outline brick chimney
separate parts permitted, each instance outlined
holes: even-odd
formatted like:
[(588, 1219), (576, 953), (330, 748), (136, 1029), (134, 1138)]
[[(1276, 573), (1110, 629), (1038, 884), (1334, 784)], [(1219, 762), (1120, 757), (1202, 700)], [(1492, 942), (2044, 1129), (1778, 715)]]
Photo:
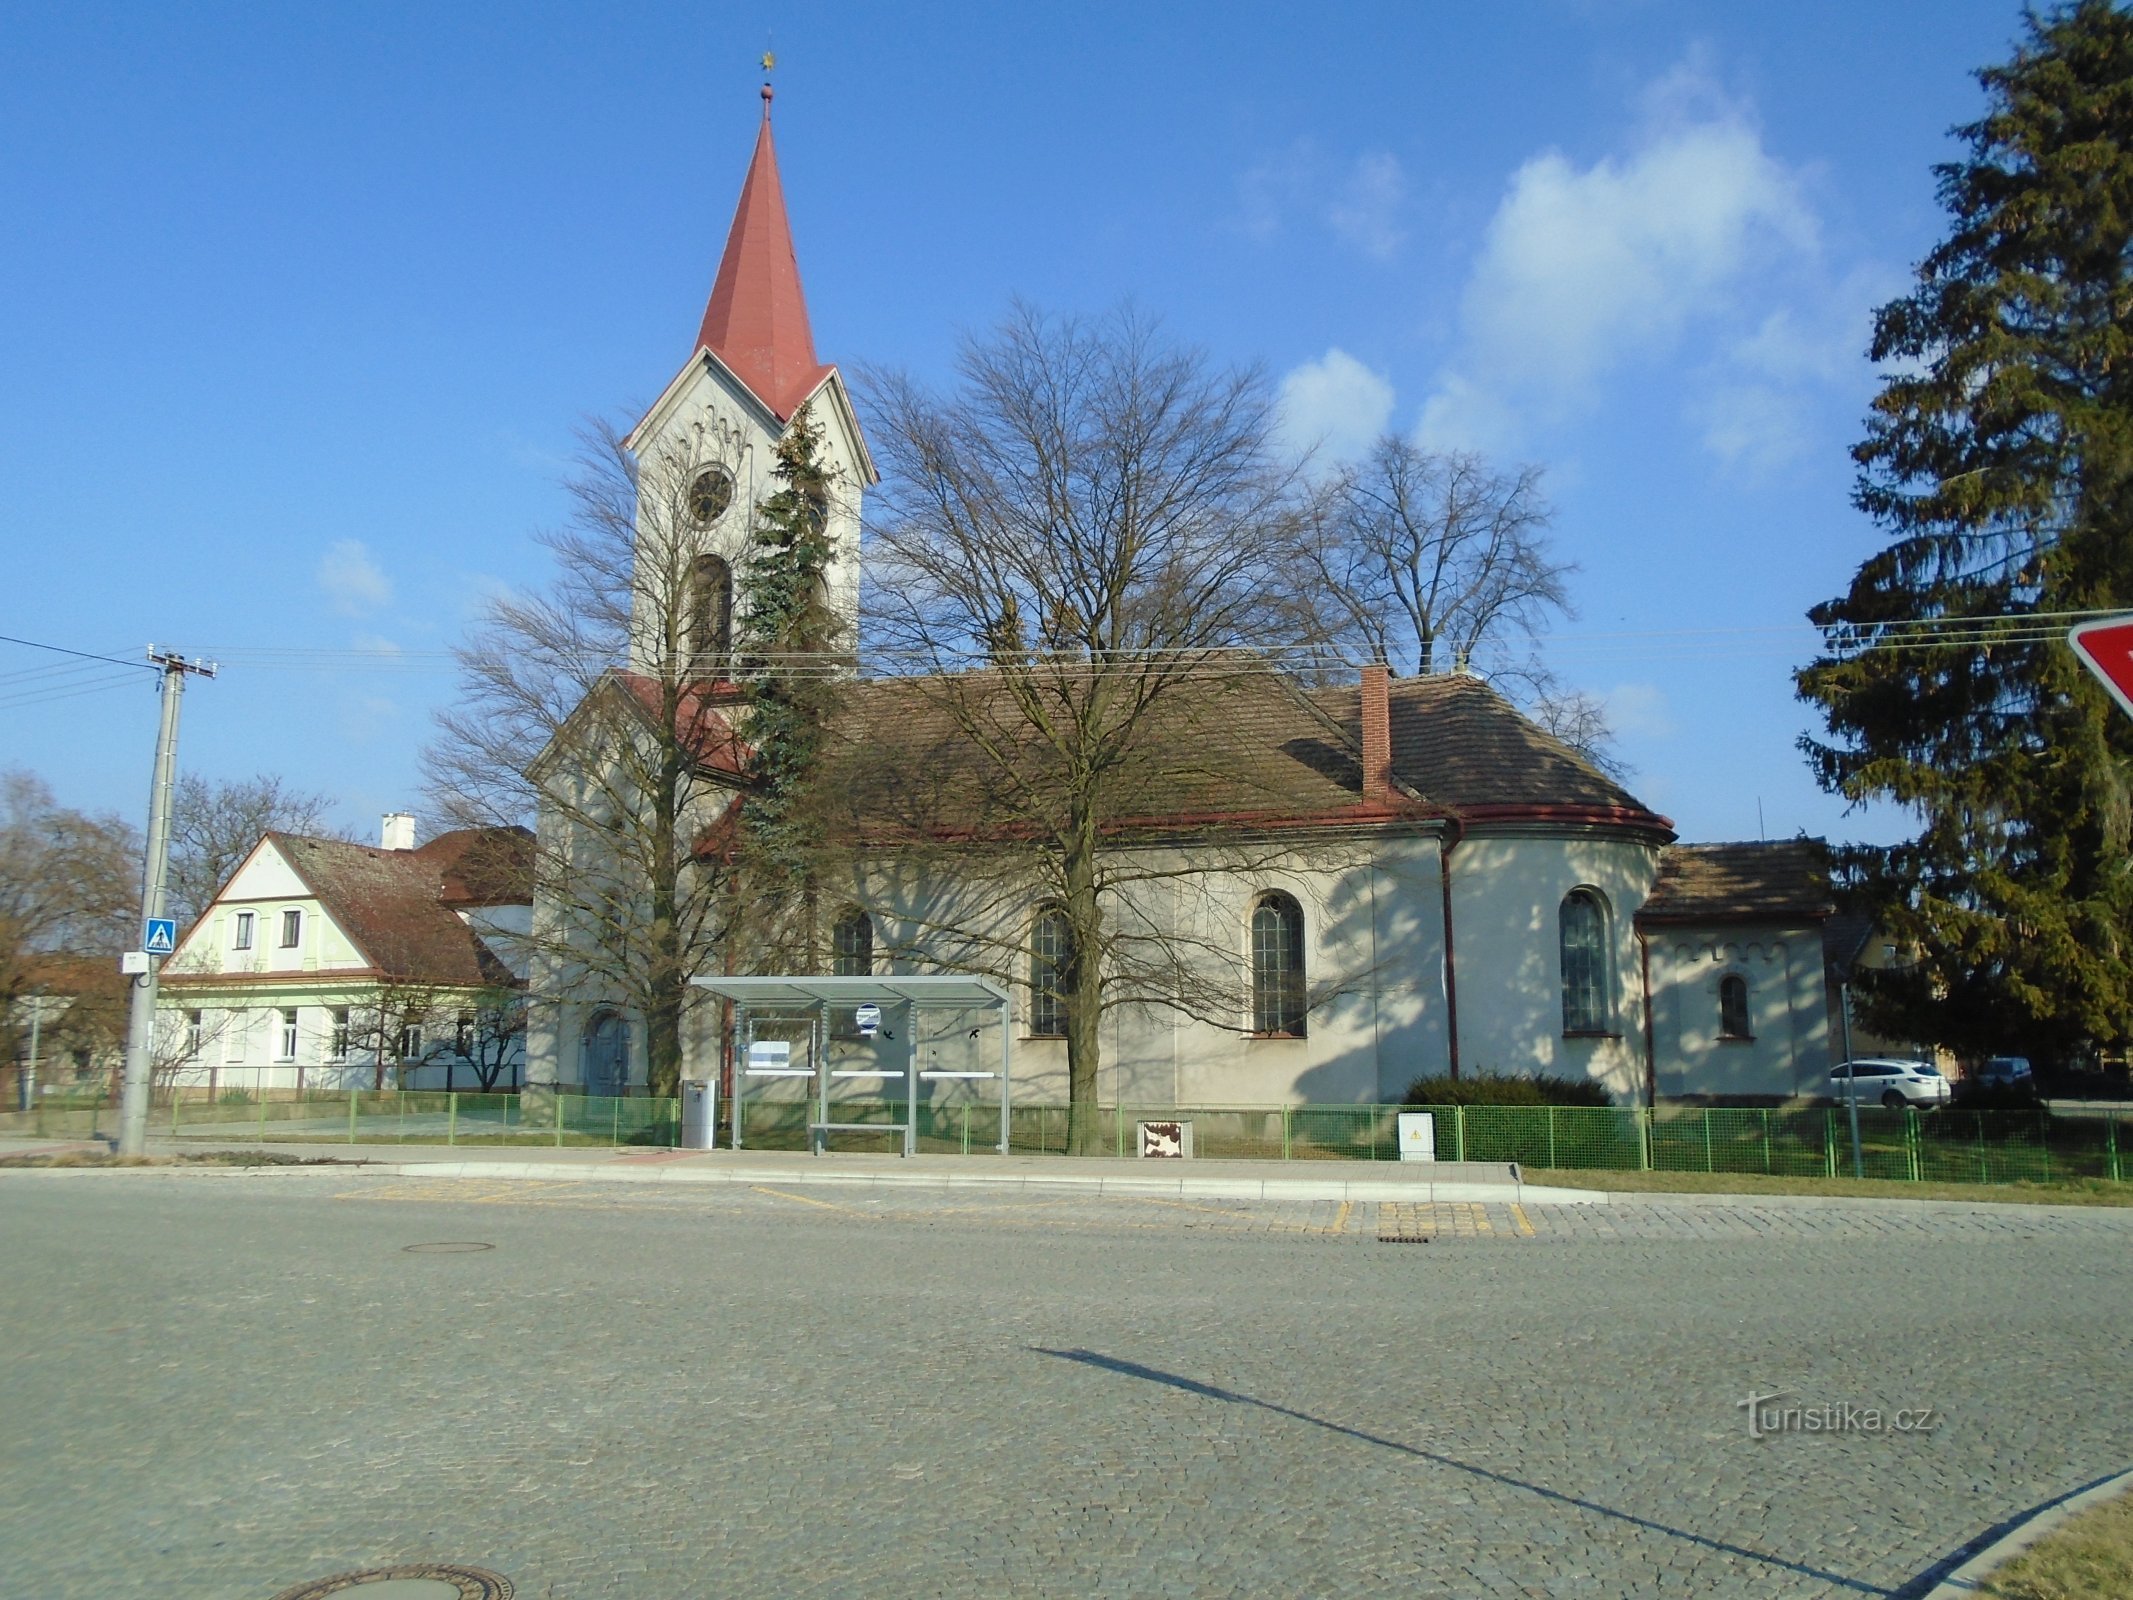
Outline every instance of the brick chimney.
[(1390, 804), (1393, 798), (1392, 757), (1389, 709), (1389, 667), (1381, 662), (1364, 666), (1361, 677), (1360, 710), (1362, 749), (1362, 798), (1367, 804)]
[(410, 812), (385, 813), (381, 819), (381, 849), (389, 851), (407, 851), (415, 848), (415, 818)]

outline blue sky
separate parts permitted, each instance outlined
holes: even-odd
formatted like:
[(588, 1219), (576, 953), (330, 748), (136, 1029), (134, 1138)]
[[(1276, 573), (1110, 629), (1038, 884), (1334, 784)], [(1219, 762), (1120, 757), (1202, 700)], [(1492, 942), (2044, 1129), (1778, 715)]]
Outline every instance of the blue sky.
[[(182, 764), (212, 777), (268, 772), (334, 796), (357, 827), (417, 799), (417, 751), (453, 682), (445, 654), (488, 592), (544, 581), (532, 531), (557, 519), (575, 424), (649, 401), (688, 354), (754, 135), (761, 49), (777, 51), (779, 159), (822, 356), (941, 374), (961, 332), (988, 324), (1015, 294), (1054, 309), (1099, 310), (1128, 295), (1225, 361), (1260, 362), (1285, 387), (1293, 428), (1337, 453), (1381, 426), (1544, 466), (1580, 614), (1546, 643), (1559, 673), (1610, 702), (1637, 792), (1693, 838), (1890, 837), (1900, 817), (1846, 812), (1814, 788), (1794, 745), (1809, 723), (1788, 676), (1813, 648), (1804, 608), (1840, 590), (1878, 535), (1848, 504), (1851, 445), (1872, 386), (1867, 322), (1942, 230), (1929, 169), (1981, 103), (1971, 70), (2006, 56), (2021, 21), (2013, 3), (1736, 5), (1554, 0), (1488, 6), (1215, 4), (439, 6), (65, 6), (12, 3), (0, 28), (0, 447), (1, 633), (132, 658), (150, 641), (220, 658), (223, 676), (187, 694)], [(0, 763), (40, 772), (67, 803), (143, 816), (155, 717), (151, 678), (0, 645)]]

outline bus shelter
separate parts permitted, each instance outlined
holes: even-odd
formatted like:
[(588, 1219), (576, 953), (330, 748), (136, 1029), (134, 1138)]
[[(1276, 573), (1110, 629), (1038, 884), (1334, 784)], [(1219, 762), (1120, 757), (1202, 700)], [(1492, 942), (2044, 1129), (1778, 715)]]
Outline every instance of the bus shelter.
[[(822, 1155), (832, 1132), (893, 1132), (895, 1123), (835, 1121), (832, 1089), (871, 1084), (877, 1091), (899, 1082), (904, 1090), (903, 1155), (917, 1154), (918, 1110), (922, 1087), (936, 1081), (997, 1081), (999, 1090), (999, 1153), (1007, 1154), (1011, 1097), (1008, 992), (996, 982), (976, 976), (915, 975), (911, 976), (698, 976), (691, 983), (733, 1006), (731, 1147), (743, 1148), (744, 1113), (750, 1082), (808, 1079), (814, 1114), (808, 1124), (810, 1150)], [(930, 1010), (978, 1014), (997, 1025), (1000, 1039), (997, 1071), (963, 1065), (925, 1066), (919, 1048), (921, 1014)], [(851, 1035), (872, 1045), (864, 1061), (837, 1064), (830, 1051), (832, 1012), (853, 1014)], [(805, 1023), (806, 1063), (795, 1062), (790, 1051), (793, 1022)]]

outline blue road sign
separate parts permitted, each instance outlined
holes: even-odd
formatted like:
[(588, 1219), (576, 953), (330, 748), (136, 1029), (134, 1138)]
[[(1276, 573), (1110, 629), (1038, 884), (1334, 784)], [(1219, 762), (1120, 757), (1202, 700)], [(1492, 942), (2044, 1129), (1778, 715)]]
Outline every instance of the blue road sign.
[(175, 919), (165, 918), (149, 918), (145, 923), (143, 950), (150, 955), (168, 955), (174, 952), (176, 926)]

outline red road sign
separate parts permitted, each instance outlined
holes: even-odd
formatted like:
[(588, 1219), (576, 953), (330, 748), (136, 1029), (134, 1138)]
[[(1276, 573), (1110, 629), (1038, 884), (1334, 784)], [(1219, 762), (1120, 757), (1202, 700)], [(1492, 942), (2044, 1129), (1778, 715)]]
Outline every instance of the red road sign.
[(2068, 641), (2084, 664), (2104, 685), (2122, 709), (2133, 715), (2133, 613), (2085, 621), (2069, 630)]

